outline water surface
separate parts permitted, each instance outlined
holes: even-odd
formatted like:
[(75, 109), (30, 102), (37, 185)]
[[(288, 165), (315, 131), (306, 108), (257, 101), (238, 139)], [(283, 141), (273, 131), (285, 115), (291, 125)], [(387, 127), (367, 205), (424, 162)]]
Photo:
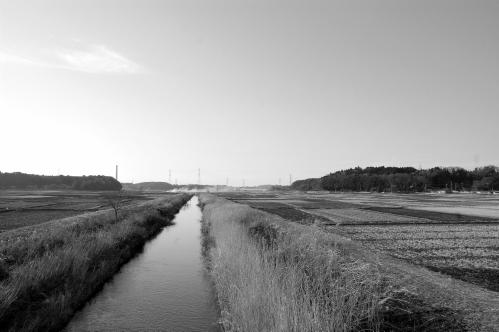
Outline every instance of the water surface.
[(194, 197), (174, 218), (175, 225), (164, 228), (158, 236), (146, 244), (143, 252), (124, 266), (93, 300), (88, 303), (74, 318), (68, 326), (66, 331), (220, 331), (217, 323), (218, 311), (214, 298), (213, 289), (208, 277), (201, 254), (200, 229), (201, 211), (197, 205), (198, 197)]

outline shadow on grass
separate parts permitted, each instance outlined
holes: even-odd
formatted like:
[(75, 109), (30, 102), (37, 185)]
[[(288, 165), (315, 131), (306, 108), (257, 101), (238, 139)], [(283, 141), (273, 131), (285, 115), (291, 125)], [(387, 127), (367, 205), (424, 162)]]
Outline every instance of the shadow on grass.
[(468, 327), (463, 320), (463, 315), (449, 308), (438, 307), (434, 307), (426, 303), (415, 295), (407, 292), (400, 291), (394, 294), (382, 303), (378, 311), (379, 331), (409, 332), (421, 331), (430, 332), (453, 331), (453, 332), (468, 331)]

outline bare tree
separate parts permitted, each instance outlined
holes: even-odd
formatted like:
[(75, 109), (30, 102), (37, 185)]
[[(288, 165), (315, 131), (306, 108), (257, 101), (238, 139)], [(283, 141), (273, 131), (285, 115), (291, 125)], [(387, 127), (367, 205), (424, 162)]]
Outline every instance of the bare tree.
[(107, 201), (113, 210), (115, 215), (115, 221), (118, 222), (119, 220), (119, 213), (125, 200), (124, 199), (124, 191), (121, 190), (116, 193), (106, 195)]

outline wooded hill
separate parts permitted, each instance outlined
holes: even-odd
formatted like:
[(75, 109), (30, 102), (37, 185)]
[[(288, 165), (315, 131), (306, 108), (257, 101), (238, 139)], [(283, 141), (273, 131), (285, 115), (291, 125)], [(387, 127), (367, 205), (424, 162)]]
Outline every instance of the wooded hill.
[(299, 190), (358, 191), (395, 192), (421, 192), (431, 190), (461, 191), (466, 190), (492, 191), (499, 190), (499, 167), (493, 166), (480, 167), (472, 170), (456, 167), (436, 167), (429, 169), (416, 169), (412, 167), (370, 167), (362, 168), (358, 167), (334, 172), (320, 178), (312, 178), (293, 182), (292, 189)]
[(117, 190), (121, 190), (122, 184), (112, 177), (106, 176), (63, 176), (65, 175), (52, 176), (28, 174), (18, 172), (10, 173), (4, 173), (0, 172), (0, 189), (43, 189), (47, 190), (54, 189), (90, 190), (100, 191)]

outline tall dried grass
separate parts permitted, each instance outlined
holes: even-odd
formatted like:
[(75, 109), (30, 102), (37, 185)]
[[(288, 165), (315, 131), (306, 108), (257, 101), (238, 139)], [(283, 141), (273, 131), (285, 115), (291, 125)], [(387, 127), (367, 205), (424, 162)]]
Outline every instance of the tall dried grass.
[(376, 313), (382, 294), (382, 280), (376, 266), (359, 261), (348, 254), (348, 245), (313, 227), (286, 222), (280, 218), (208, 195), (200, 195), (203, 208), (203, 231), (211, 239), (206, 242), (212, 275), (215, 283), (222, 312), (222, 323), (226, 331), (350, 331), (359, 329), (377, 330)]
[(59, 331), (68, 321), (76, 310), (84, 304), (120, 267), (142, 248), (145, 241), (170, 222), (171, 217), (186, 203), (190, 195), (180, 194), (140, 205), (126, 211), (121, 219), (117, 220), (112, 212), (91, 214), (82, 219), (76, 217), (64, 223), (47, 223), (45, 229), (37, 226), (36, 231), (22, 230), (21, 236), (4, 236), (0, 242), (0, 259), (3, 277), (0, 281), (0, 326), (2, 331)]

